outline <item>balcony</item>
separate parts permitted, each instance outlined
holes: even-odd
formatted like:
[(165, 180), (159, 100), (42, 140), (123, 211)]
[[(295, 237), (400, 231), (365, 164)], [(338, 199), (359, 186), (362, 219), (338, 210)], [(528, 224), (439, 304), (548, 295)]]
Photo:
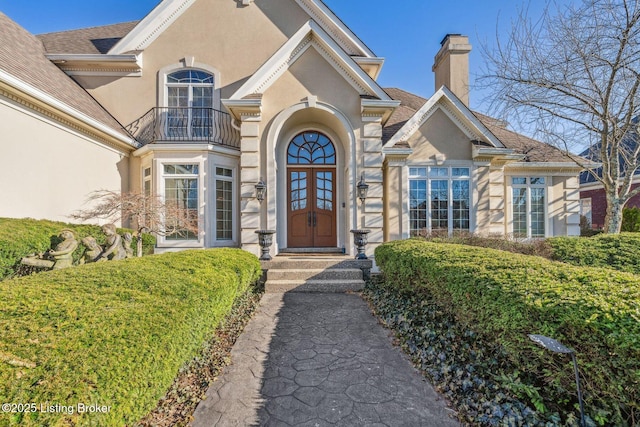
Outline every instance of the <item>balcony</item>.
[(240, 144), (240, 132), (232, 126), (232, 118), (228, 113), (210, 108), (194, 108), (166, 107), (164, 108), (153, 108), (143, 116), (126, 127), (127, 131), (143, 146), (151, 143), (172, 142), (204, 143), (215, 144), (239, 150)]

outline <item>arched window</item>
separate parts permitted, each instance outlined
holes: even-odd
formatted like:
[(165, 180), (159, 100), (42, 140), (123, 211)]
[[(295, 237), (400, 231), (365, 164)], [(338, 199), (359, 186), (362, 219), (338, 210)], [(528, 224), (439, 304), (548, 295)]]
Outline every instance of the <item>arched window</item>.
[(169, 137), (190, 139), (205, 138), (211, 134), (213, 101), (214, 97), (214, 76), (208, 72), (197, 70), (187, 69), (168, 74), (166, 80), (168, 109), (167, 114), (167, 133)]
[(287, 155), (287, 163), (290, 165), (336, 165), (336, 154), (334, 145), (326, 136), (318, 132), (311, 131), (301, 133), (294, 138), (289, 145)]

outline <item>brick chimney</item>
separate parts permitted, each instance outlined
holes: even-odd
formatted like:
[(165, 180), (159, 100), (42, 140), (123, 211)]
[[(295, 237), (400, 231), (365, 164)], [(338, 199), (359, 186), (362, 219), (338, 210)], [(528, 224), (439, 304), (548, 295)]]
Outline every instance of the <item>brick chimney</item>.
[(435, 57), (432, 70), (435, 74), (435, 87), (436, 91), (443, 85), (447, 86), (466, 106), (469, 106), (469, 54), (472, 49), (467, 36), (456, 34), (447, 34), (441, 43), (441, 48)]

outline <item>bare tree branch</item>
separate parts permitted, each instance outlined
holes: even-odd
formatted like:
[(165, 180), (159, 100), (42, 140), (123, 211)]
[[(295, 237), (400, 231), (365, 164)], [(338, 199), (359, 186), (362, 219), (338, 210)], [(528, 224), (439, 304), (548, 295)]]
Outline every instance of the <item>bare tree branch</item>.
[(517, 119), (516, 123), (530, 129), (534, 127), (543, 140), (560, 148), (578, 164), (584, 166), (588, 163), (570, 154), (572, 148), (589, 146), (589, 159), (602, 163), (602, 168), (590, 171), (594, 179), (603, 184), (607, 199), (606, 232), (619, 232), (622, 218), (622, 209), (629, 199), (640, 192), (633, 189), (633, 178), (640, 169), (640, 138), (639, 134), (640, 98), (640, 0), (582, 0), (577, 4), (546, 11), (541, 18), (533, 21), (524, 10), (513, 23), (506, 42), (498, 43), (495, 49), (482, 48), (487, 68), (480, 80), (481, 86), (492, 89), (491, 110), (505, 119)]
[(107, 190), (99, 190), (90, 194), (86, 202), (92, 207), (82, 210), (76, 211), (69, 216), (74, 219), (84, 221), (96, 219), (101, 219), (113, 222), (121, 221), (130, 223), (137, 228), (138, 248), (138, 256), (142, 256), (142, 233), (149, 233), (164, 236), (172, 236), (187, 237), (197, 235), (199, 230), (197, 209), (192, 209), (182, 205), (176, 200), (163, 201), (160, 197), (134, 192), (124, 193)]

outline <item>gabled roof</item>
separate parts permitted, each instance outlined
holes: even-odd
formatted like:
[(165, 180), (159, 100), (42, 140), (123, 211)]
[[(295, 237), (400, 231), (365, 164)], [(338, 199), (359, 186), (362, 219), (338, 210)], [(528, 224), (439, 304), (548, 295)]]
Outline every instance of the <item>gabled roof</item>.
[(47, 53), (50, 54), (106, 54), (112, 47), (132, 30), (140, 21), (133, 21), (124, 23), (51, 33), (42, 34), (35, 36), (41, 40)]
[[(110, 49), (108, 53), (116, 55), (132, 52), (142, 51), (148, 46), (167, 28), (198, 0), (165, 0), (160, 3), (140, 22)], [(375, 56), (371, 50), (320, 0), (293, 0), (315, 21), (350, 55), (370, 58)], [(245, 7), (256, 7), (249, 5)]]
[(362, 95), (385, 101), (392, 101), (387, 94), (354, 60), (351, 56), (344, 51), (330, 35), (326, 33), (320, 25), (311, 19), (306, 23), (266, 62), (228, 99), (235, 100), (245, 99), (250, 96), (263, 93), (294, 63), (310, 48), (314, 48), (329, 61), (334, 68)]
[(102, 130), (123, 141), (131, 141), (131, 137), (124, 132), (121, 125), (102, 106), (74, 81), (46, 58), (44, 48), (40, 40), (0, 12), (0, 84), (5, 84), (27, 95), (35, 98), (61, 111), (66, 111), (84, 122), (93, 126), (103, 126)]
[[(536, 163), (541, 162), (571, 162), (562, 151), (552, 146), (506, 129), (507, 124), (502, 121), (477, 112), (471, 111), (464, 107), (468, 111), (467, 118), (470, 114), (485, 128), (484, 136), (495, 138), (501, 146), (513, 150), (517, 153), (526, 155), (524, 162)], [(397, 88), (385, 88), (386, 92), (394, 99), (401, 101), (401, 105), (396, 109), (383, 130), (383, 143), (388, 145), (392, 138), (396, 141), (395, 146), (406, 147), (406, 138), (399, 138), (400, 131), (409, 125), (410, 120), (417, 121), (417, 117), (429, 102), (433, 103), (433, 97), (429, 100)], [(493, 145), (488, 143), (492, 138), (486, 141), (475, 141), (477, 145), (490, 147)], [(449, 97), (454, 95), (445, 88), (449, 93)]]
[[(421, 107), (410, 117), (406, 120), (400, 121), (396, 120), (395, 125), (400, 128), (385, 142), (384, 148), (391, 148), (398, 144), (406, 146), (408, 140), (432, 115), (436, 110), (441, 109), (453, 120), (457, 122), (463, 132), (472, 140), (481, 140), (496, 148), (505, 148), (501, 141), (492, 134), (486, 127), (446, 86), (442, 86), (430, 99), (425, 101)], [(402, 91), (406, 94), (407, 102), (405, 106), (412, 110), (409, 105), (416, 106), (419, 101), (416, 96)], [(408, 114), (410, 111), (405, 109), (403, 113)], [(396, 95), (400, 94), (396, 89)], [(390, 121), (394, 120), (392, 115)]]

